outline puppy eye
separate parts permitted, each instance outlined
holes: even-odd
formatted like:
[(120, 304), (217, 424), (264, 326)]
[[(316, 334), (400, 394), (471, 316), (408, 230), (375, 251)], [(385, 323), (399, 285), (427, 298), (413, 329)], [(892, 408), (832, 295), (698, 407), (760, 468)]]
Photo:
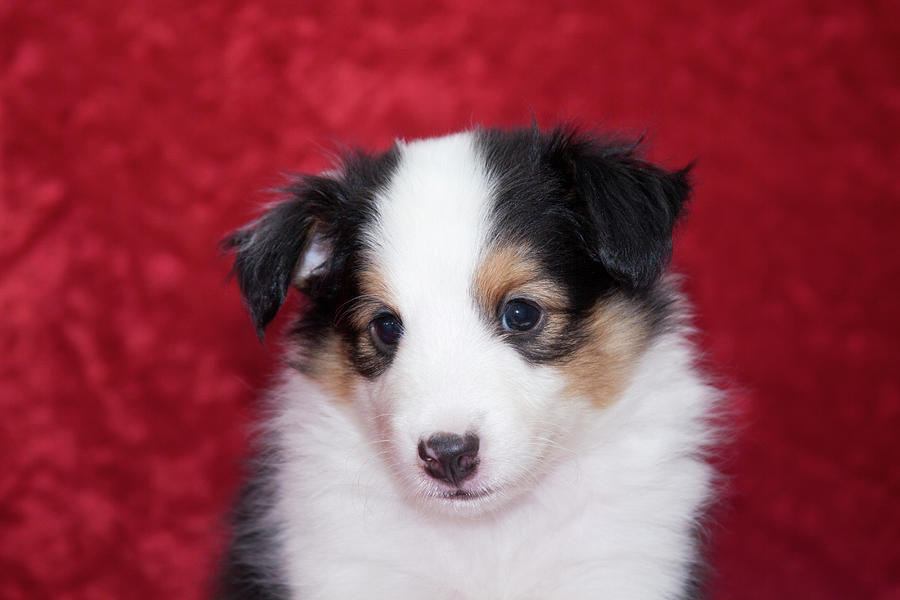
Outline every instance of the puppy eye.
[(394, 313), (384, 313), (371, 320), (369, 327), (369, 331), (373, 341), (378, 350), (386, 354), (391, 354), (403, 333), (402, 325), (399, 318)]
[(530, 330), (536, 326), (540, 320), (542, 313), (541, 309), (532, 303), (527, 301), (514, 299), (509, 301), (505, 306), (502, 318), (502, 324), (505, 329), (509, 331), (518, 332)]

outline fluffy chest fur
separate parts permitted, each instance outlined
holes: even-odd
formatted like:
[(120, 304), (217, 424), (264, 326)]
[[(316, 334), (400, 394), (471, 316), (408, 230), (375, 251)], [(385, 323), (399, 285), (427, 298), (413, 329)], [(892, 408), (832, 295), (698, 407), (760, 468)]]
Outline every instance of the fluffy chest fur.
[[(449, 598), (490, 599), (663, 598), (685, 587), (694, 560), (697, 508), (705, 500), (711, 471), (695, 455), (703, 435), (698, 422), (713, 395), (682, 369), (686, 364), (685, 348), (669, 339), (647, 357), (632, 386), (601, 423), (587, 423), (569, 440), (565, 455), (531, 491), (502, 510), (477, 518), (435, 516), (405, 502), (390, 472), (383, 466), (378, 445), (361, 433), (356, 415), (335, 405), (293, 374), (279, 391), (280, 400), (291, 405), (278, 424), (285, 453), (299, 460), (287, 460), (275, 486), (278, 496), (270, 514), (284, 539), (284, 569), (298, 598)], [(653, 405), (661, 400), (667, 404), (662, 410)], [(306, 401), (298, 405), (292, 400), (301, 397)]]
[(289, 335), (288, 368), (269, 398), (271, 409), (258, 466), (239, 509), (222, 595), (233, 598), (467, 598), (472, 599), (675, 598), (687, 595), (697, 555), (695, 532), (710, 489), (711, 470), (700, 456), (711, 440), (705, 419), (716, 396), (694, 372), (675, 291), (661, 274), (669, 253), (671, 231), (687, 193), (684, 172), (668, 173), (638, 159), (631, 148), (566, 132), (488, 130), (405, 144), (379, 156), (356, 155), (330, 175), (303, 178), (288, 190), (292, 197), (229, 240), (237, 250), (236, 273), (260, 333), (278, 310), (290, 284), (309, 296), (310, 304)]

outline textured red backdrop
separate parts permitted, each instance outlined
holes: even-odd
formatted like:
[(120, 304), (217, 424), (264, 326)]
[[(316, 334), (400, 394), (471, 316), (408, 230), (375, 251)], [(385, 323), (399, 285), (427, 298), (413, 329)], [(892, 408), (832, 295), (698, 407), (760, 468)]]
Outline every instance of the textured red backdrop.
[(271, 370), (273, 351), (259, 346), (215, 247), (223, 233), (247, 220), (283, 171), (321, 169), (337, 139), (382, 149), (396, 137), (426, 137), (478, 123), (506, 124), (567, 119), (652, 135), (651, 157), (674, 167), (698, 157), (693, 212), (676, 245), (676, 263), (696, 304), (703, 349), (741, 408), (742, 436), (722, 460), (729, 485), (711, 532), (714, 598), (900, 599), (900, 379), (898, 372), (900, 245), (900, 5), (894, 2), (797, 1), (750, 4), (696, 0), (593, 8), (589, 3), (439, 2), (220, 3), (144, 2), (0, 0), (0, 194), (0, 598), (204, 598), (223, 537), (220, 520), (236, 487), (255, 395)]

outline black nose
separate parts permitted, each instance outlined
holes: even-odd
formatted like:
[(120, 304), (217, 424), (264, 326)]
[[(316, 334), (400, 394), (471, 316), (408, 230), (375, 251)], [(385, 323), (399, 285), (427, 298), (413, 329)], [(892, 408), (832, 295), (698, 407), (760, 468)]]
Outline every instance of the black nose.
[(424, 462), (426, 472), (435, 479), (447, 481), (453, 485), (457, 485), (475, 473), (478, 462), (477, 457), (479, 446), (479, 437), (469, 432), (463, 437), (456, 434), (446, 433), (436, 433), (426, 441), (420, 440), (418, 447), (418, 454)]

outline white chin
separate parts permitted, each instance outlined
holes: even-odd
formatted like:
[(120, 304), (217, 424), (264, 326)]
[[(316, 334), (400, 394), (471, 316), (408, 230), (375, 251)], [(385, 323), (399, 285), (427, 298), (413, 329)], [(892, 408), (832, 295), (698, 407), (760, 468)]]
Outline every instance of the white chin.
[(428, 489), (419, 495), (420, 504), (428, 510), (446, 514), (469, 516), (475, 516), (492, 511), (502, 506), (510, 499), (510, 495), (505, 491), (486, 487), (474, 487), (470, 489), (465, 487), (461, 489)]

